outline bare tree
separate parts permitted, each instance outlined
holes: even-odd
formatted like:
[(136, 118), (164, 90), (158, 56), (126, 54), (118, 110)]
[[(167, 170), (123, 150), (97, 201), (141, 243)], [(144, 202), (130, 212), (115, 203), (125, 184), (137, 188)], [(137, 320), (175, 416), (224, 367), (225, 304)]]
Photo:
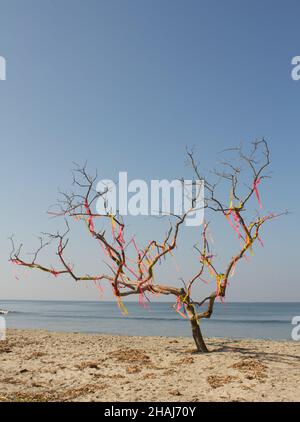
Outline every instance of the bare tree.
[[(56, 277), (64, 275), (70, 276), (76, 281), (107, 281), (111, 286), (115, 297), (122, 312), (127, 313), (121, 298), (131, 295), (139, 295), (139, 301), (143, 301), (146, 295), (173, 295), (176, 299), (175, 309), (190, 320), (194, 340), (199, 352), (208, 352), (202, 335), (199, 322), (204, 318), (210, 318), (213, 312), (215, 300), (224, 298), (229, 279), (235, 270), (237, 264), (253, 247), (256, 241), (261, 242), (260, 231), (263, 224), (282, 214), (269, 213), (262, 216), (257, 211), (252, 218), (249, 211), (251, 198), (262, 209), (258, 186), (267, 177), (266, 170), (270, 162), (268, 145), (265, 139), (251, 143), (251, 150), (246, 154), (242, 147), (223, 150), (223, 154), (234, 153), (235, 159), (221, 162), (222, 170), (212, 170), (211, 175), (216, 181), (210, 181), (200, 173), (192, 150), (187, 150), (188, 161), (196, 178), (204, 181), (205, 189), (204, 207), (214, 215), (218, 214), (228, 220), (240, 242), (240, 247), (221, 272), (217, 269), (207, 234), (209, 223), (203, 223), (202, 245), (194, 245), (200, 264), (197, 272), (181, 287), (154, 282), (154, 269), (161, 260), (170, 256), (176, 247), (179, 233), (188, 214), (193, 208), (195, 203), (193, 198), (192, 209), (180, 215), (173, 215), (174, 221), (164, 236), (162, 241), (152, 240), (143, 248), (139, 248), (134, 239), (125, 240), (126, 225), (118, 214), (113, 215), (108, 212), (101, 214), (94, 211), (95, 203), (99, 197), (105, 197), (106, 191), (99, 192), (96, 188), (97, 174), (91, 176), (84, 167), (77, 166), (73, 173), (74, 192), (62, 193), (62, 197), (54, 214), (66, 219), (66, 228), (65, 232), (44, 233), (40, 240), (40, 245), (30, 261), (23, 259), (21, 253), (22, 245), (16, 248), (13, 238), (10, 260), (14, 264), (43, 271)], [(69, 238), (69, 218), (85, 222), (89, 233), (104, 251), (108, 274), (77, 274), (65, 256)], [(202, 280), (207, 270), (215, 280), (216, 286), (211, 294), (199, 301), (192, 298), (192, 290), (196, 283)], [(38, 262), (40, 252), (53, 241), (57, 242), (57, 255), (61, 265), (57, 268), (46, 266)], [(111, 227), (111, 235), (105, 230), (96, 228), (99, 221), (107, 220)], [(250, 173), (250, 184), (243, 183), (244, 166)], [(129, 244), (133, 246), (135, 257), (131, 258), (128, 252)], [(198, 311), (202, 306), (206, 306), (206, 310)]]

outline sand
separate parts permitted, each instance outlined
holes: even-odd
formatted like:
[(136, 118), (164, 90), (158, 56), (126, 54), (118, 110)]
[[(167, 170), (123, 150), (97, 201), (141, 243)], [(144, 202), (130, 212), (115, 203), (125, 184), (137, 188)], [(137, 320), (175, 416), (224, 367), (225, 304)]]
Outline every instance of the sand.
[(300, 401), (300, 342), (289, 341), (213, 339), (207, 340), (211, 354), (196, 354), (192, 338), (141, 337), (72, 333), (57, 333), (41, 330), (8, 330), (6, 341), (0, 341), (0, 401), (171, 401)]

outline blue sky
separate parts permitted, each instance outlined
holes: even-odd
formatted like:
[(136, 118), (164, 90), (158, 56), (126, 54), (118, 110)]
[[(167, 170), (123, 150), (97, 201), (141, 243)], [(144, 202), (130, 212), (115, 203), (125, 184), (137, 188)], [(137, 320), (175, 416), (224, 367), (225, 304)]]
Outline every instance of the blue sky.
[[(268, 210), (289, 209), (294, 213), (268, 226), (263, 235), (266, 247), (255, 254), (250, 264), (242, 264), (228, 291), (228, 300), (300, 300), (297, 262), (299, 247), (299, 200), (297, 183), (299, 178), (300, 83), (291, 79), (291, 58), (300, 54), (299, 39), (299, 21), (300, 5), (298, 1), (220, 1), (115, 0), (111, 1), (89, 0), (84, 2), (75, 0), (0, 0), (0, 54), (7, 60), (7, 81), (0, 81), (0, 119), (1, 149), (0, 162), (2, 209), (0, 225), (0, 279), (1, 297), (8, 299), (96, 299), (97, 293), (93, 287), (82, 288), (65, 279), (53, 280), (42, 274), (32, 274), (17, 281), (7, 260), (9, 251), (8, 237), (12, 232), (31, 250), (34, 246), (34, 235), (55, 227), (44, 211), (56, 200), (58, 187), (67, 188), (71, 182), (70, 171), (73, 161), (83, 162), (87, 159), (91, 169), (98, 168), (103, 178), (116, 178), (119, 171), (126, 170), (131, 179), (173, 178), (188, 175), (185, 165), (185, 145), (196, 145), (200, 162), (206, 169), (214, 164), (220, 149), (265, 136), (271, 149), (273, 177), (261, 191)], [(90, 244), (83, 248), (81, 237), (84, 232), (75, 234), (75, 259), (80, 267), (99, 267)], [(188, 274), (191, 257), (190, 249), (183, 247), (182, 271)], [(138, 233), (144, 236), (151, 233), (150, 223), (138, 223)], [(223, 255), (229, 234), (225, 232), (220, 234)]]

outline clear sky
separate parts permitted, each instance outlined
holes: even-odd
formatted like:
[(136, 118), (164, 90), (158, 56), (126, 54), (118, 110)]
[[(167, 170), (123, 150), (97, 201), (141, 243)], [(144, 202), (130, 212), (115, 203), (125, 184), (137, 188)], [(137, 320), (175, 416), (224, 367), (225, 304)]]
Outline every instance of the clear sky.
[[(57, 279), (31, 272), (17, 281), (8, 258), (10, 248), (7, 238), (12, 232), (30, 250), (34, 249), (35, 235), (53, 228), (55, 224), (46, 214), (47, 207), (57, 199), (57, 189), (69, 187), (71, 162), (88, 160), (91, 169), (98, 168), (102, 178), (116, 178), (119, 171), (127, 170), (130, 178), (146, 179), (171, 178), (188, 175), (185, 165), (185, 145), (196, 145), (201, 164), (207, 169), (214, 163), (219, 151), (227, 147), (265, 136), (271, 149), (273, 177), (261, 191), (268, 210), (279, 211), (286, 207), (294, 213), (271, 224), (263, 233), (265, 248), (257, 247), (251, 263), (243, 263), (232, 280), (227, 296), (227, 300), (300, 300), (298, 267), (299, 251), (299, 181), (300, 83), (291, 79), (291, 58), (300, 54), (300, 1), (190, 0), (186, 1), (168, 0), (86, 0), (0, 0), (0, 54), (7, 60), (7, 81), (0, 81), (0, 161), (2, 216), (0, 220), (0, 299), (97, 299), (97, 292), (93, 286), (79, 286), (67, 279)], [(98, 255), (93, 255), (91, 243), (84, 244), (84, 232), (75, 234), (74, 257), (79, 268), (96, 268), (101, 264)], [(184, 245), (181, 265), (183, 273), (190, 274), (191, 248)], [(220, 236), (222, 247), (220, 255), (226, 252), (226, 241), (232, 234), (230, 228)], [(137, 234), (151, 234), (150, 223), (138, 223)]]

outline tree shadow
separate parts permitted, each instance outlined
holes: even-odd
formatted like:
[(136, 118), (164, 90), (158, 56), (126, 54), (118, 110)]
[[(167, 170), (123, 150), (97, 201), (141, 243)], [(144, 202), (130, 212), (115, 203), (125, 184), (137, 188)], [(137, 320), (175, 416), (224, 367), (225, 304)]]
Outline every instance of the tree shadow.
[[(263, 350), (265, 351), (257, 350), (255, 347), (247, 346), (244, 347), (232, 344), (228, 345), (222, 342), (218, 342), (213, 344), (211, 349), (210, 349), (212, 353), (239, 353), (249, 358), (258, 358), (262, 360), (275, 362), (286, 363), (290, 365), (296, 363), (300, 363), (300, 353), (298, 356), (284, 353), (281, 353), (279, 348), (278, 352)], [(230, 343), (238, 343), (240, 342), (235, 340)]]

